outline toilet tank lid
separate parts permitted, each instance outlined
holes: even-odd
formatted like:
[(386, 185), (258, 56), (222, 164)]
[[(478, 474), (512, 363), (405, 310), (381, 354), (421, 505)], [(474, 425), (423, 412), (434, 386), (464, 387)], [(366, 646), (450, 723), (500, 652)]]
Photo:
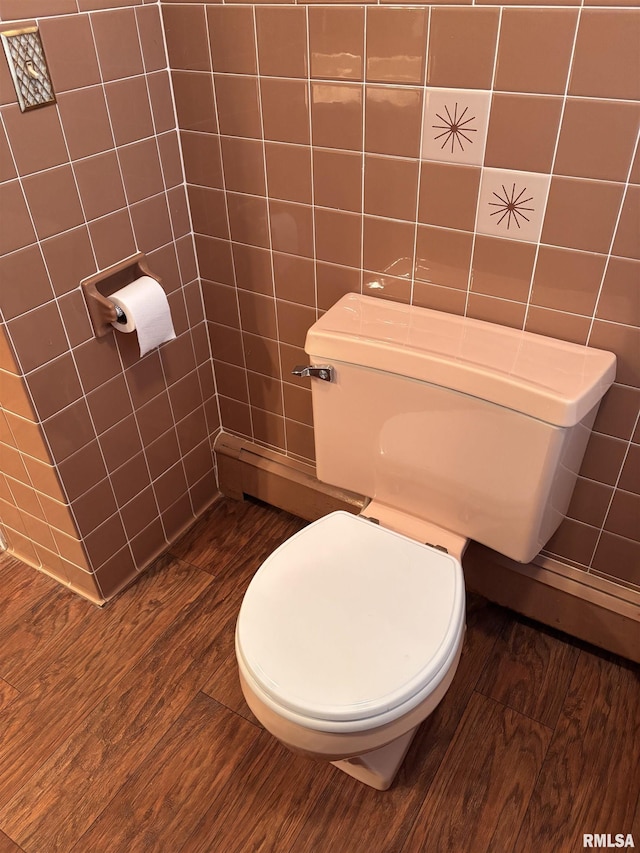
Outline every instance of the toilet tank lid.
[(304, 349), (314, 360), (344, 362), (404, 376), (481, 398), (558, 426), (569, 427), (579, 422), (599, 401), (615, 378), (616, 356), (612, 353), (478, 320), (355, 294), (346, 294), (308, 330)]

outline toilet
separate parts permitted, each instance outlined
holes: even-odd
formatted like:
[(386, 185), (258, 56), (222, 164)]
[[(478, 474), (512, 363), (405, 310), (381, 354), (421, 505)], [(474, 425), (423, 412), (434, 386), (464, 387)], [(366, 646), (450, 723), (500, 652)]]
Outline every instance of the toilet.
[(258, 569), (245, 594), (236, 625), (236, 654), (242, 691), (252, 712), (267, 730), (291, 750), (330, 762), (365, 784), (384, 791), (391, 785), (418, 727), (441, 702), (456, 673), (465, 633), (465, 594), (461, 559), (470, 538), (515, 560), (528, 563), (550, 538), (565, 514), (600, 400), (615, 378), (614, 354), (472, 319), (349, 293), (325, 313), (308, 331), (305, 346), (311, 364), (293, 371), (311, 378), (318, 479), (368, 497), (360, 516), (338, 510), (312, 523), (278, 547)]

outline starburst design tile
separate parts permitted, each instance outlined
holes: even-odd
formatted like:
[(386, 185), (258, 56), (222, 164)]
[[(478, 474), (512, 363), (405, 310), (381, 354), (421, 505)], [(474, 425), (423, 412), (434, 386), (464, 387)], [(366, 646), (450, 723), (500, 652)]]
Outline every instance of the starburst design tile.
[(486, 91), (457, 89), (429, 89), (426, 94), (423, 129), (422, 157), (426, 159), (452, 163), (479, 165), (483, 162), (491, 97), (491, 93)]
[(538, 242), (541, 233), (551, 176), (545, 174), (496, 169), (483, 169), (478, 210), (477, 233), (530, 242)]

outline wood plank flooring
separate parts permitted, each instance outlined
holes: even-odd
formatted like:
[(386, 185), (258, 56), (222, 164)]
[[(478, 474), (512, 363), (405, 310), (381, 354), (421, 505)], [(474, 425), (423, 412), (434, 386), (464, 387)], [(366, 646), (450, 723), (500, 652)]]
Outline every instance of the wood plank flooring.
[(528, 621), (469, 594), (465, 646), (456, 677), (443, 702), (421, 728), (391, 790), (381, 793), (368, 788), (330, 766), (293, 755), (263, 731), (245, 704), (237, 679), (233, 640), (235, 621), (244, 590), (258, 566), (274, 548), (304, 525), (301, 520), (261, 504), (220, 499), (194, 528), (130, 588), (101, 611), (11, 558), (0, 559), (0, 853), (378, 853), (567, 853), (583, 849), (583, 833), (632, 833), (636, 847), (640, 846), (640, 679), (633, 665)]

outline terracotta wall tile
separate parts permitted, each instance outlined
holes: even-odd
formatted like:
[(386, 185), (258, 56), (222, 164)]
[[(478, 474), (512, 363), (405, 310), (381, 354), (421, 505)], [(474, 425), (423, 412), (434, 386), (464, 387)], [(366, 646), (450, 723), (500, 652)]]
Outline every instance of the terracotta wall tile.
[(578, 15), (577, 10), (565, 9), (548, 9), (542, 10), (507, 8), (503, 12), (498, 49), (494, 88), (502, 91), (559, 94), (564, 94), (568, 74)]
[(206, 6), (213, 71), (230, 73), (255, 75), (257, 73), (253, 13), (250, 7)]
[(638, 569), (640, 562), (640, 545), (634, 541), (605, 531), (599, 540), (593, 560), (593, 571), (597, 574), (618, 579), (633, 584), (637, 587), (640, 583), (640, 573)]
[(139, 201), (163, 191), (164, 187), (159, 155), (155, 140), (146, 140), (120, 148), (118, 157), (128, 203), (133, 203)]
[(22, 190), (17, 180), (0, 185), (0, 253), (4, 255), (35, 242), (36, 236)]
[[(273, 296), (273, 280), (271, 264), (271, 254), (269, 250), (260, 247), (234, 243), (232, 249), (236, 278), (237, 288)], [(228, 288), (222, 288), (223, 293), (218, 293), (214, 299), (220, 299), (220, 304), (216, 311), (216, 322), (224, 322), (228, 325), (238, 325), (234, 322), (237, 318), (237, 308), (235, 292)], [(225, 316), (228, 320), (220, 319)], [(215, 290), (220, 291), (220, 287)]]
[(366, 90), (365, 148), (368, 153), (375, 153), (409, 157), (417, 157), (419, 152), (422, 115), (422, 89), (413, 88), (389, 87), (377, 85), (367, 85)]
[(424, 81), (428, 23), (428, 12), (423, 9), (396, 9), (380, 7), (372, 7), (367, 10), (366, 68), (366, 79), (373, 82), (420, 84)]
[(611, 502), (605, 523), (605, 530), (620, 536), (640, 542), (640, 535), (637, 522), (640, 511), (640, 495), (625, 491), (621, 488), (618, 488)]
[(638, 99), (640, 95), (640, 56), (637, 47), (640, 36), (640, 20), (633, 10), (609, 10), (587, 9), (582, 14), (579, 25), (569, 89), (569, 94), (608, 98)]
[(595, 347), (611, 351), (617, 355), (617, 367), (616, 378), (618, 382), (640, 388), (640, 330), (636, 327), (627, 326), (596, 320), (593, 325), (589, 340), (589, 344)]
[(309, 144), (309, 107), (308, 88), (306, 82), (299, 80), (273, 79), (267, 78), (262, 80), (261, 87), (262, 116), (265, 139), (276, 141), (305, 144)]
[(361, 150), (363, 136), (363, 108), (362, 87), (354, 84), (326, 83), (312, 83), (311, 90), (312, 140), (314, 145), (337, 149)]
[(136, 17), (145, 67), (146, 72), (152, 72), (167, 67), (167, 57), (164, 46), (164, 40), (160, 10), (159, 7), (149, 5), (135, 8)]
[(258, 140), (223, 136), (221, 140), (222, 146), (222, 161), (224, 168), (224, 178), (226, 190), (257, 195), (265, 195), (265, 154), (262, 142)]
[(0, 291), (0, 309), (5, 319), (10, 319), (34, 308), (53, 299), (53, 292), (51, 286), (39, 247), (32, 245), (22, 250), (0, 257), (0, 280), (2, 284)]
[[(34, 172), (54, 167), (68, 162), (68, 156), (57, 111), (54, 105), (23, 113), (17, 105), (4, 108), (3, 114), (8, 138), (19, 174), (24, 176)], [(42, 144), (43, 139), (47, 139), (47, 145)]]
[(415, 227), (412, 223), (392, 221), (376, 217), (365, 216), (363, 220), (363, 268), (372, 271), (410, 278), (412, 273), (414, 246)]
[(337, 151), (314, 148), (313, 157), (314, 196), (316, 205), (350, 211), (359, 212), (362, 204), (362, 155), (343, 151)]
[(64, 294), (78, 287), (81, 281), (96, 272), (96, 264), (88, 231), (85, 225), (52, 237), (42, 242), (41, 246), (48, 272), (56, 295)]
[(609, 248), (622, 198), (623, 188), (621, 184), (554, 177), (551, 184), (541, 239), (543, 243), (605, 253)]
[(528, 331), (567, 341), (581, 345), (585, 345), (588, 340), (591, 326), (591, 322), (589, 318), (552, 309), (541, 308), (530, 304), (528, 308), (524, 329)]
[(131, 205), (130, 212), (137, 246), (141, 251), (146, 253), (171, 241), (172, 237), (172, 230), (167, 201), (164, 194), (160, 194)]
[[(230, 76), (215, 74), (215, 85), (216, 99), (220, 124), (220, 133), (233, 136), (261, 138), (260, 109), (259, 104), (257, 79), (253, 77)], [(211, 131), (211, 128), (192, 126), (184, 129), (198, 129)]]
[(187, 182), (217, 188), (222, 188), (222, 168), (219, 139), (209, 134), (202, 133), (182, 132), (180, 136), (180, 144), (184, 161), (185, 175)]
[(146, 84), (143, 76), (139, 76), (108, 83), (105, 88), (109, 112), (116, 144), (123, 145), (153, 135), (154, 131)]
[[(632, 443), (629, 447), (628, 453), (624, 463), (618, 485), (620, 489), (623, 489), (636, 495), (640, 494), (640, 445)], [(637, 538), (637, 532), (630, 537)]]
[(3, 126), (0, 124), (0, 182), (9, 181), (18, 176), (11, 152), (8, 143), (6, 133)]
[(194, 231), (198, 233), (221, 238), (229, 239), (229, 230), (224, 193), (220, 190), (191, 186), (189, 190), (189, 206), (191, 213)]
[(101, 270), (110, 266), (136, 253), (136, 248), (130, 216), (128, 211), (120, 211), (94, 221), (90, 224), (89, 231), (98, 266)]
[(471, 288), (475, 291), (488, 295), (525, 302), (528, 297), (536, 252), (535, 245), (485, 236), (477, 236), (474, 247), (471, 280)]
[(484, 164), (489, 166), (535, 172), (549, 172), (553, 161), (562, 109), (562, 99), (536, 96), (512, 95), (495, 93), (492, 101)]
[(110, 11), (92, 17), (92, 27), (103, 81), (108, 81), (140, 74), (144, 71), (141, 49), (136, 24), (135, 11), (131, 8)]
[(175, 130), (176, 126), (169, 73), (165, 70), (146, 75), (146, 79), (150, 100), (153, 123), (157, 134)]
[[(24, 179), (23, 184), (25, 193), (38, 236), (43, 239), (80, 225), (83, 220), (83, 214), (71, 166), (65, 165), (32, 175)], [(56, 198), (56, 205), (51, 204), (51, 198)]]
[(54, 87), (57, 92), (80, 88), (101, 82), (100, 73), (89, 15), (69, 15), (71, 16), (44, 18), (40, 21), (39, 27)]
[(209, 46), (204, 5), (165, 5), (161, 7), (167, 43), (169, 66), (174, 69), (197, 71), (210, 71)]
[(638, 236), (640, 232), (640, 187), (630, 185), (626, 191), (619, 221), (617, 225), (613, 250), (614, 254), (626, 257), (640, 259), (640, 240)]
[[(94, 86), (63, 93), (58, 96), (58, 106), (71, 159), (77, 159), (101, 152), (113, 147), (114, 143), (104, 93), (102, 86)], [(46, 112), (43, 110), (33, 113)]]
[(68, 351), (69, 347), (57, 304), (53, 302), (49, 302), (35, 309), (12, 320), (8, 324), (8, 330), (16, 353), (23, 371), (28, 372), (36, 369)]
[(315, 298), (315, 268), (312, 259), (277, 253), (273, 253), (273, 268), (276, 296), (281, 299), (285, 299), (292, 302), (298, 302), (304, 305), (313, 305)]
[(268, 6), (256, 8), (256, 23), (258, 54), (260, 75), (303, 78), (307, 76), (307, 41), (306, 12), (303, 7)]
[(640, 262), (628, 259), (611, 257), (607, 268), (598, 302), (596, 316), (606, 320), (640, 326), (640, 290), (637, 286), (640, 276)]
[(361, 293), (362, 274), (359, 269), (340, 266), (330, 263), (318, 262), (317, 270), (318, 308), (325, 311), (345, 294), (352, 292)]
[(418, 161), (366, 155), (365, 159), (364, 178), (364, 209), (366, 213), (391, 218), (411, 221), (415, 220), (418, 183)]
[(311, 186), (311, 152), (308, 147), (273, 143), (266, 143), (265, 148), (267, 179), (270, 197), (303, 203), (310, 204), (312, 199)]
[(469, 271), (473, 241), (472, 235), (465, 232), (419, 225), (417, 234), (415, 279), (441, 286), (458, 288), (466, 291), (469, 277)]
[(524, 322), (526, 309), (524, 304), (509, 301), (479, 294), (471, 293), (467, 305), (467, 315), (476, 319), (518, 329), (522, 329)]
[(533, 282), (531, 300), (533, 304), (564, 311), (592, 316), (603, 276), (606, 259), (603, 255), (542, 246), (538, 256)]
[(318, 208), (316, 212), (315, 220), (316, 238), (316, 254), (318, 259), (347, 266), (360, 267), (361, 253), (362, 225), (361, 217), (353, 214)]
[(313, 257), (313, 211), (309, 206), (283, 201), (274, 200), (269, 202), (269, 210), (271, 234), (271, 245), (273, 250), (308, 257)]
[(598, 100), (567, 98), (554, 168), (556, 174), (616, 181), (626, 181), (629, 171), (634, 150), (640, 114), (640, 104)]
[(78, 10), (76, 0), (3, 0), (0, 3), (0, 19), (7, 21), (27, 17), (36, 17), (42, 15), (60, 15), (76, 13)]
[(430, 163), (424, 162), (420, 181), (418, 218), (420, 222), (470, 231), (474, 228), (476, 207), (480, 176), (480, 170), (475, 167)]
[(331, 7), (310, 7), (308, 11), (309, 21), (309, 40), (310, 72), (312, 77), (327, 79), (348, 79), (359, 80), (363, 79), (364, 31), (364, 9), (356, 7), (349, 8)]
[(262, 198), (237, 194), (227, 193), (227, 200), (229, 215), (229, 222), (232, 239), (244, 243), (269, 248), (269, 226), (267, 204), (266, 200)]
[(118, 158), (115, 152), (111, 151), (84, 159), (74, 165), (74, 172), (80, 194), (83, 209), (87, 219), (95, 219), (121, 209), (126, 206), (126, 202)]
[(427, 71), (427, 84), (434, 86), (490, 89), (492, 80), (499, 14), (498, 9), (463, 9), (434, 7), (431, 14)]

